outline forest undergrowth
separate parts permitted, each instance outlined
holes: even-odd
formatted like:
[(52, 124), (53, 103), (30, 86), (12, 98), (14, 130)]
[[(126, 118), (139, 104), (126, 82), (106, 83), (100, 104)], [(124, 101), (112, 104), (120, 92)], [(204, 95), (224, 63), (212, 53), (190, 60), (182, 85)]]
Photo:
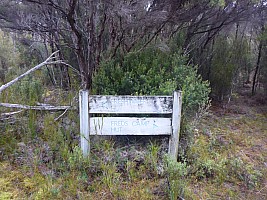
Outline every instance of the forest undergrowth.
[(242, 89), (239, 94), (234, 94), (232, 100), (229, 104), (223, 106), (219, 105), (213, 105), (210, 112), (201, 122), (195, 136), (195, 142), (190, 150), (189, 155), (192, 159), (193, 173), (195, 175), (190, 177), (190, 184), (189, 188), (194, 192), (194, 199), (267, 199), (267, 142), (266, 138), (267, 134), (267, 111), (266, 100), (260, 95), (253, 97), (249, 97), (249, 91)]
[[(208, 113), (193, 130), (194, 137), (193, 143), (186, 153), (176, 162), (166, 155), (167, 138), (129, 138), (125, 137), (117, 138), (92, 138), (92, 151), (89, 158), (84, 158), (79, 148), (78, 121), (78, 111), (70, 111), (58, 121), (53, 121), (60, 113), (50, 113), (30, 111), (25, 111), (17, 114), (16, 118), (1, 121), (0, 155), (0, 199), (150, 199), (267, 199), (267, 110), (266, 101), (260, 95), (251, 97), (245, 92), (233, 95), (231, 102), (225, 106), (213, 105)], [(49, 96), (56, 96), (51, 92), (47, 92), (47, 101), (51, 100)]]

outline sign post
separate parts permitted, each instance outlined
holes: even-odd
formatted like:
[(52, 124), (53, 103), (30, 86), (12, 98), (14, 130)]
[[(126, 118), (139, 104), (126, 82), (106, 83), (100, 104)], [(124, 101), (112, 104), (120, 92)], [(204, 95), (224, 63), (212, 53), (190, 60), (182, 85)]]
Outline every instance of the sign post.
[(80, 121), (80, 126), (81, 142), (81, 146), (82, 152), (84, 156), (88, 156), (90, 151), (90, 146), (89, 129), (90, 125), (89, 118), (89, 91), (87, 90), (81, 90), (79, 94), (79, 103)]
[(182, 96), (181, 91), (174, 91), (173, 94), (173, 100), (172, 119), (172, 133), (169, 140), (169, 153), (173, 158), (177, 158), (178, 156), (179, 137), (180, 130), (181, 116), (182, 100)]
[(89, 153), (90, 146), (89, 135), (170, 135), (169, 148), (169, 154), (176, 159), (178, 154), (179, 132), (180, 128), (182, 97), (180, 91), (175, 91), (172, 96), (111, 96), (91, 95), (89, 96), (88, 91), (80, 91), (80, 121), (81, 143), (82, 152), (86, 157)]

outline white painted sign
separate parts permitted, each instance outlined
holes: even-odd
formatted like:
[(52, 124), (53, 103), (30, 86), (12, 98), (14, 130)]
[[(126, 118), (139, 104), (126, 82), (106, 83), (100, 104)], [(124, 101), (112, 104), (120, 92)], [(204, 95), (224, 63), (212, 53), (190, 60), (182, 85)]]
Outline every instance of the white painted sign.
[(90, 119), (90, 135), (171, 135), (172, 131), (171, 126), (171, 118), (147, 118), (113, 117), (93, 117), (91, 118)]
[(159, 114), (172, 113), (172, 96), (107, 96), (93, 95), (89, 97), (89, 102), (90, 108), (89, 112), (92, 113), (136, 113), (140, 114), (144, 113), (149, 114)]
[[(81, 145), (84, 156), (88, 155), (90, 146), (90, 140), (89, 135), (170, 135), (169, 146), (169, 154), (177, 159), (181, 114), (182, 96), (180, 91), (174, 91), (172, 96), (111, 96), (89, 95), (89, 101), (88, 98), (88, 91), (80, 91), (80, 117)], [(104, 117), (89, 117), (89, 114), (100, 114)], [(122, 114), (127, 117), (115, 117), (114, 114)], [(166, 118), (162, 118), (161, 114), (167, 114)], [(143, 118), (144, 114), (145, 114), (151, 117)], [(129, 117), (133, 115), (137, 117)]]

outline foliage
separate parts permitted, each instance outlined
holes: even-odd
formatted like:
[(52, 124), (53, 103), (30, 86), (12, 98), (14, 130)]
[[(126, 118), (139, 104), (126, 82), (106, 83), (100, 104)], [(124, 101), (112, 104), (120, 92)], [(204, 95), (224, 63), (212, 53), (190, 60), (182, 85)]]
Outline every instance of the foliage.
[(20, 53), (18, 49), (16, 47), (14, 39), (7, 33), (0, 30), (0, 84), (1, 82), (3, 83), (5, 82), (7, 78), (7, 74), (6, 73), (13, 67), (17, 66), (21, 61)]
[[(182, 154), (182, 163), (167, 156), (162, 162), (162, 158), (166, 150), (162, 145), (152, 142), (147, 145), (134, 145), (126, 144), (122, 147), (113, 141), (94, 138), (90, 157), (83, 157), (79, 144), (78, 112), (69, 110), (56, 120), (62, 113), (50, 113), (31, 111), (25, 111), (0, 120), (0, 199), (159, 199), (254, 199), (262, 199), (266, 197), (264, 183), (266, 175), (266, 152), (261, 150), (266, 148), (266, 114), (255, 115), (253, 109), (245, 109), (249, 114), (246, 119), (237, 115), (232, 118), (210, 115), (200, 124), (208, 126), (198, 128), (197, 119), (189, 123), (188, 119), (197, 114), (197, 118), (206, 112), (208, 97), (210, 91), (208, 82), (203, 81), (196, 71), (197, 66), (191, 65), (187, 56), (182, 55), (182, 51), (175, 53), (181, 46), (185, 52), (191, 51), (192, 43), (201, 44), (195, 47), (211, 62), (205, 69), (209, 76), (213, 93), (219, 99), (228, 95), (236, 82), (236, 78), (240, 75), (242, 83), (252, 70), (254, 61), (251, 44), (256, 45), (248, 40), (246, 31), (236, 38), (228, 34), (226, 37), (216, 33), (220, 27), (233, 22), (233, 17), (242, 14), (245, 3), (240, 5), (231, 11), (232, 1), (214, 0), (210, 1), (201, 1), (203, 6), (196, 6), (199, 2), (185, 2), (180, 5), (165, 3), (161, 9), (155, 3), (149, 10), (150, 17), (146, 16), (143, 27), (136, 23), (141, 15), (131, 19), (128, 14), (119, 13), (120, 22), (111, 10), (101, 10), (104, 3), (99, 6), (101, 12), (99, 16), (107, 14), (107, 20), (100, 17), (95, 30), (89, 33), (83, 22), (89, 19), (78, 17), (86, 9), (82, 1), (74, 10), (74, 15), (67, 18), (61, 18), (61, 11), (71, 11), (71, 5), (61, 1), (53, 8), (44, 1), (37, 1), (23, 11), (14, 6), (9, 9), (18, 10), (18, 18), (24, 11), (28, 21), (24, 19), (13, 18), (23, 30), (23, 25), (34, 25), (32, 36), (24, 33), (22, 41), (36, 50), (31, 51), (19, 42), (21, 35), (0, 32), (0, 84), (4, 83), (16, 77), (38, 62), (38, 54), (57, 48), (61, 49), (62, 59), (68, 58), (75, 68), (78, 60), (89, 66), (78, 66), (86, 71), (93, 64), (98, 62), (98, 55), (102, 58), (114, 56), (111, 60), (102, 62), (100, 66), (96, 65), (97, 73), (93, 81), (93, 93), (104, 94), (171, 95), (173, 90), (183, 90), (183, 122), (182, 131), (188, 143), (193, 144), (187, 152)], [(69, 104), (71, 100), (76, 99), (72, 94), (66, 95), (63, 91), (44, 87), (48, 85), (50, 78), (58, 82), (63, 78), (49, 77), (49, 71), (42, 70), (16, 84), (2, 93), (1, 101), (34, 105), (38, 102), (57, 104)], [(179, 9), (168, 20), (173, 21), (174, 25), (165, 22), (165, 17), (158, 14), (158, 10), (168, 11), (165, 6)], [(82, 37), (82, 42), (66, 33), (75, 32), (69, 29), (74, 19)], [(140, 51), (129, 53), (124, 57), (116, 57), (118, 52), (122, 54), (138, 48), (142, 49), (149, 41), (160, 49), (150, 48)], [(79, 88), (80, 80), (76, 75), (69, 73), (75, 88)], [(92, 53), (88, 53), (88, 44), (92, 42), (87, 39), (98, 41), (99, 47), (91, 46)], [(264, 54), (261, 69), (260, 80), (265, 81)], [(45, 27), (59, 27), (59, 29), (49, 33), (42, 29), (42, 22)], [(180, 36), (168, 43), (169, 38), (175, 31)], [(11, 112), (14, 110), (0, 108), (1, 113)], [(35, 5), (41, 7), (44, 12), (36, 12)], [(68, 49), (81, 44), (75, 52)], [(61, 76), (57, 71), (50, 71), (52, 75)], [(1, 17), (6, 7), (0, 6)], [(102, 36), (101, 24), (105, 25), (105, 29)], [(50, 19), (61, 19), (56, 24)], [(140, 10), (136, 5), (135, 10), (140, 14)], [(121, 7), (123, 11), (132, 7)], [(98, 38), (86, 37), (91, 34)], [(206, 40), (210, 49), (206, 49)], [(192, 63), (203, 64), (194, 60)], [(259, 7), (252, 6), (254, 11)], [(31, 39), (38, 40), (35, 44)], [(185, 16), (179, 18), (179, 13)], [(129, 24), (132, 19), (134, 24)], [(265, 40), (264, 35), (260, 40)], [(157, 21), (154, 16), (158, 16)], [(35, 51), (39, 48), (40, 52)]]
[(186, 198), (185, 197), (186, 184), (186, 179), (185, 179), (188, 173), (188, 167), (186, 163), (177, 162), (177, 161), (169, 156), (165, 156), (165, 170), (167, 175), (169, 188), (168, 187), (169, 199), (173, 200)]
[[(267, 32), (266, 27), (261, 35), (260, 40), (263, 44), (262, 55), (262, 57), (260, 65), (260, 72), (258, 76), (258, 79), (259, 83), (263, 83), (262, 84), (264, 90), (264, 94), (266, 98), (267, 96), (267, 69), (266, 65), (267, 59)], [(259, 84), (259, 90), (261, 85)]]
[[(200, 181), (207, 182), (207, 180), (211, 180), (211, 184), (216, 184), (220, 185), (228, 181), (237, 183), (249, 189), (258, 188), (266, 171), (262, 167), (259, 171), (259, 163), (264, 162), (257, 153), (252, 155), (248, 152), (250, 148), (254, 146), (255, 142), (259, 145), (259, 140), (258, 140), (253, 137), (264, 137), (267, 132), (263, 130), (265, 125), (257, 123), (264, 119), (263, 115), (256, 117), (252, 120), (251, 118), (242, 117), (238, 119), (227, 116), (219, 119), (214, 115), (205, 119), (206, 122), (201, 121), (210, 128), (209, 130), (203, 128), (200, 133), (195, 134), (195, 142), (187, 153), (187, 160), (190, 165), (190, 175)], [(254, 136), (250, 137), (248, 130), (253, 127)], [(248, 155), (253, 156), (253, 160), (249, 158)], [(213, 122), (210, 122), (209, 118), (213, 118)], [(234, 195), (233, 190), (232, 193), (229, 195)], [(227, 127), (230, 123), (231, 127)], [(241, 152), (238, 151), (242, 148)]]
[(160, 146), (157, 145), (157, 144), (150, 142), (150, 145), (148, 147), (148, 151), (145, 157), (145, 163), (146, 167), (150, 172), (151, 170), (151, 176), (153, 177), (157, 177), (160, 173), (160, 169), (158, 169), (159, 165), (159, 162)]
[(223, 101), (229, 98), (235, 90), (236, 88), (241, 87), (246, 83), (250, 83), (250, 77), (253, 70), (253, 65), (255, 61), (255, 56), (253, 52), (254, 45), (250, 38), (243, 35), (237, 31), (234, 36), (232, 33), (228, 35), (224, 34), (220, 34), (215, 38), (213, 43), (209, 45), (209, 50), (205, 51), (202, 56), (207, 61), (196, 60), (197, 63), (202, 62), (202, 65), (199, 71), (203, 76), (206, 79), (210, 81), (211, 91), (211, 95), (213, 99), (219, 101)]
[(247, 37), (238, 37), (234, 39), (233, 38), (232, 45), (232, 61), (236, 67), (236, 71), (234, 75), (234, 80), (232, 80), (232, 84), (235, 84), (239, 86), (244, 84), (245, 83), (250, 81), (250, 76), (254, 66), (255, 60), (255, 56), (253, 53), (253, 45), (251, 39)]
[(232, 55), (231, 50), (231, 45), (229, 44), (229, 40), (225, 39), (227, 38), (222, 38), (224, 37), (216, 39), (214, 50), (215, 52), (211, 64), (210, 82), (211, 84), (212, 92), (218, 99), (219, 100), (224, 100), (225, 96), (227, 96), (232, 88), (232, 84), (234, 76), (235, 71), (237, 66), (233, 63), (231, 59)]
[(211, 0), (210, 3), (212, 6), (218, 6), (223, 8), (224, 7), (226, 3), (225, 0)]
[(193, 113), (197, 111), (198, 107), (208, 102), (208, 96), (210, 91), (208, 82), (204, 82), (197, 73), (195, 67), (185, 64), (186, 57), (179, 54), (171, 54), (168, 52), (162, 52), (157, 49), (150, 48), (142, 52), (136, 52), (130, 53), (121, 60), (120, 59), (116, 59), (103, 63), (97, 74), (95, 76), (93, 80), (93, 93), (99, 94), (118, 95), (171, 95), (174, 90), (183, 90), (183, 112), (186, 117)]
[[(227, 197), (235, 198), (256, 199), (264, 196), (264, 186), (262, 182), (267, 173), (265, 165), (266, 157), (262, 150), (266, 133), (266, 117), (262, 115), (243, 117), (219, 117), (211, 114), (201, 121), (194, 133), (194, 143), (181, 163), (168, 156), (164, 157), (166, 148), (162, 143), (151, 142), (146, 145), (134, 144), (121, 144), (112, 140), (92, 138), (92, 149), (90, 157), (83, 157), (78, 142), (78, 137), (77, 115), (75, 111), (69, 111), (64, 118), (58, 121), (53, 121), (58, 114), (36, 113), (34, 119), (39, 119), (35, 125), (37, 134), (33, 137), (29, 134), (27, 120), (24, 113), (20, 115), (20, 120), (14, 124), (7, 125), (1, 129), (0, 146), (0, 198), (5, 199), (16, 198), (37, 199), (73, 199), (77, 198), (86, 199), (98, 199), (100, 194), (105, 199), (176, 199), (223, 198)], [(253, 137), (249, 134), (253, 132)]]
[(43, 85), (40, 80), (30, 77), (28, 77), (26, 78), (15, 85), (13, 89), (14, 89), (14, 93), (20, 96), (20, 98), (21, 102), (27, 104), (32, 105), (36, 105), (37, 102), (41, 102), (42, 97), (43, 93)]
[[(150, 44), (160, 42), (159, 48), (168, 49), (166, 41), (178, 32), (185, 32), (186, 44), (181, 44), (186, 52), (191, 43), (195, 43), (195, 34), (207, 41), (201, 41), (200, 47), (205, 48), (206, 44), (211, 42), (216, 33), (220, 31), (228, 25), (234, 25), (238, 20), (242, 20), (253, 12), (260, 12), (263, 5), (256, 5), (255, 1), (246, 0), (246, 3), (238, 4), (231, 1), (220, 0), (182, 1), (155, 2), (141, 1), (134, 3), (126, 1), (117, 1), (115, 6), (107, 2), (99, 1), (89, 2), (83, 1), (79, 3), (73, 0), (70, 4), (66, 1), (54, 2), (25, 0), (19, 3), (15, 0), (2, 0), (0, 12), (2, 22), (0, 28), (10, 28), (23, 32), (28, 32), (32, 34), (37, 42), (48, 43), (51, 49), (63, 49), (67, 47), (71, 50), (71, 54), (76, 56), (77, 62), (75, 62), (81, 71), (80, 76), (83, 88), (86, 84), (88, 90), (91, 86), (92, 72), (99, 68), (99, 64), (100, 58), (114, 57), (119, 53), (127, 53), (139, 47), (142, 49)], [(44, 15), (36, 11), (41, 8), (46, 14)], [(62, 58), (70, 57), (63, 52)], [(88, 11), (93, 16), (83, 15)], [(63, 16), (70, 11), (71, 11), (67, 18)], [(53, 30), (46, 27), (55, 27)], [(91, 27), (89, 32), (86, 28)], [(98, 19), (92, 21), (90, 18)], [(59, 21), (50, 19), (60, 19)], [(89, 26), (84, 26), (87, 22)], [(255, 17), (252, 15), (253, 22)]]

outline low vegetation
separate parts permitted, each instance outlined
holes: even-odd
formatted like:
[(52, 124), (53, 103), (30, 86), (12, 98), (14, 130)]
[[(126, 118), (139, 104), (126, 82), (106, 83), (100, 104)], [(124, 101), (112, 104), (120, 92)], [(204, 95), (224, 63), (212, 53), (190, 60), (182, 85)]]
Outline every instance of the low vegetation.
[[(55, 121), (60, 113), (48, 113), (33, 111), (24, 111), (1, 121), (0, 156), (0, 199), (151, 199), (265, 199), (267, 195), (266, 180), (267, 174), (266, 165), (267, 161), (266, 120), (266, 105), (260, 104), (257, 97), (252, 98), (236, 94), (230, 104), (223, 108), (219, 106), (212, 106), (210, 111), (191, 129), (192, 143), (185, 154), (181, 154), (178, 163), (166, 155), (167, 138), (129, 138), (125, 137), (115, 138), (92, 138), (92, 151), (90, 157), (84, 158), (81, 153), (79, 143), (77, 111), (70, 111), (63, 117)], [(57, 101), (63, 103), (65, 95), (63, 91), (55, 90), (45, 92), (43, 98), (52, 101), (51, 96), (60, 96)], [(74, 94), (68, 97), (69, 101), (76, 99)], [(1, 108), (1, 112), (5, 113), (10, 110)], [(61, 95), (56, 95), (59, 91)]]
[[(181, 131), (178, 160), (174, 160), (167, 155), (168, 137), (99, 137), (95, 136), (91, 138), (91, 154), (87, 157), (83, 156), (79, 146), (78, 92), (85, 77), (66, 69), (59, 65), (49, 66), (32, 74), (1, 93), (0, 102), (16, 103), (31, 105), (45, 104), (54, 105), (71, 105), (73, 109), (57, 112), (22, 110), (0, 107), (0, 199), (170, 199), (174, 200), (181, 199), (253, 199), (258, 200), (267, 199), (267, 126), (266, 83), (266, 70), (263, 65), (266, 59), (266, 55), (259, 59), (258, 67), (263, 66), (260, 71), (253, 73), (253, 69), (257, 56), (254, 51), (258, 39), (248, 38), (249, 34), (242, 33), (242, 38), (239, 42), (239, 30), (237, 26), (235, 36), (218, 33), (213, 39), (208, 35), (207, 44), (199, 48), (192, 48), (190, 54), (185, 50), (187, 39), (183, 36), (184, 30), (174, 32), (170, 40), (163, 42), (162, 38), (149, 41), (141, 50), (139, 46), (123, 53), (118, 46), (117, 53), (110, 57), (108, 52), (103, 52), (103, 61), (99, 50), (99, 61), (91, 80), (86, 80), (87, 84), (92, 83), (91, 94), (128, 95), (170, 95), (175, 90), (183, 90), (183, 105)], [(6, 83), (34, 66), (56, 47), (53, 43), (34, 42), (27, 46), (6, 32), (0, 32), (0, 85)], [(61, 50), (60, 59), (65, 57), (74, 65), (78, 64), (76, 59), (71, 60), (75, 53), (66, 47), (60, 37), (56, 46)], [(24, 43), (33, 38), (25, 33)], [(201, 40), (197, 39), (193, 44), (197, 46)], [(267, 42), (263, 36), (259, 41)], [(250, 82), (254, 73), (255, 81)], [(211, 102), (210, 97), (217, 101)], [(82, 66), (79, 70), (88, 68)]]

